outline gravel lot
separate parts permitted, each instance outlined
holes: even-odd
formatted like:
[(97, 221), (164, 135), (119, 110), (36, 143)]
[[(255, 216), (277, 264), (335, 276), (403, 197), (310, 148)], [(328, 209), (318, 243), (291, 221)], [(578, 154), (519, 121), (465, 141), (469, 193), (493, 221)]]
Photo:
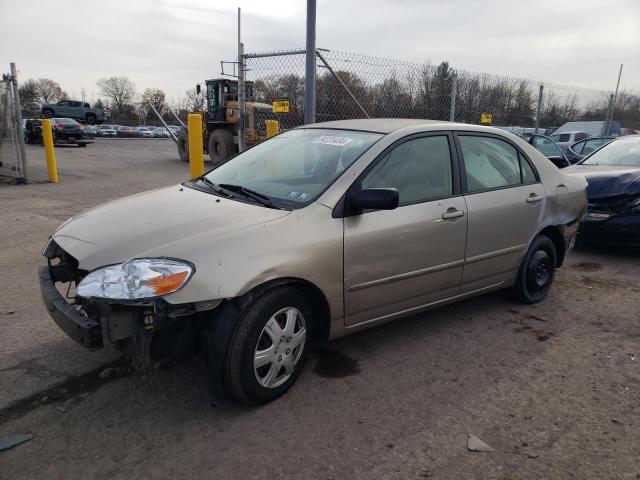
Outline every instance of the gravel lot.
[[(612, 479), (640, 478), (640, 251), (583, 247), (568, 256), (549, 298), (534, 307), (515, 303), (507, 292), (499, 292), (372, 329), (318, 348), (297, 385), (283, 398), (265, 407), (249, 409), (227, 402), (216, 408), (208, 406), (202, 368), (196, 360), (144, 375), (115, 370), (106, 380), (96, 375), (110, 359), (102, 353), (88, 353), (65, 336), (49, 318), (39, 298), (36, 271), (47, 236), (67, 217), (103, 201), (185, 180), (189, 167), (179, 161), (171, 140), (102, 140), (84, 149), (57, 148), (60, 184), (0, 185), (0, 292), (0, 437), (17, 433), (34, 433), (34, 440), (0, 453), (0, 478), (159, 478), (338, 478), (537, 479), (541, 478)], [(28, 147), (31, 178), (46, 179), (42, 149)], [(466, 447), (467, 434), (474, 434), (496, 449), (490, 452), (469, 452)]]

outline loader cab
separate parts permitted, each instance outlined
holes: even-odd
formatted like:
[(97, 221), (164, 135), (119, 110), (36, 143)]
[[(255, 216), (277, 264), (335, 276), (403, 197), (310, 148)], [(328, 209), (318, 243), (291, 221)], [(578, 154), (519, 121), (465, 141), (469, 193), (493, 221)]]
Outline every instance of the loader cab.
[[(226, 109), (230, 107), (228, 103), (234, 102), (233, 108), (237, 108), (238, 96), (238, 81), (222, 78), (206, 80), (207, 114), (209, 122), (227, 122), (226, 117)], [(246, 101), (252, 100), (253, 95), (253, 82), (246, 82)], [(200, 88), (198, 84), (197, 92)]]

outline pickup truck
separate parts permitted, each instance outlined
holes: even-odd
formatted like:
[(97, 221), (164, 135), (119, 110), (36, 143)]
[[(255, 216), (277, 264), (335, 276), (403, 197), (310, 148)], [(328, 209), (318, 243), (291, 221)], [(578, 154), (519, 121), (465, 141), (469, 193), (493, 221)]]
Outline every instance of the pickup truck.
[(110, 115), (108, 110), (99, 108), (91, 108), (89, 103), (79, 101), (67, 100), (61, 100), (54, 104), (42, 104), (41, 111), (45, 118), (62, 117), (70, 118), (91, 124), (99, 124), (104, 122)]

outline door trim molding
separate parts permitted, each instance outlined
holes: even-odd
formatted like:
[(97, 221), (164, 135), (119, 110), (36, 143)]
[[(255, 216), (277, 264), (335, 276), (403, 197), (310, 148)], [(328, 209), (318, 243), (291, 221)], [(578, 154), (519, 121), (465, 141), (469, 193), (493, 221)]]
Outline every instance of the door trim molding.
[(464, 264), (469, 264), (485, 260), (496, 257), (505, 255), (516, 252), (523, 251), (527, 248), (527, 244), (521, 244), (515, 246), (509, 247), (502, 249), (466, 258)]
[(464, 259), (451, 262), (426, 268), (400, 274), (357, 284), (347, 288), (347, 292), (352, 292), (397, 281), (411, 278), (456, 267), (465, 264)]

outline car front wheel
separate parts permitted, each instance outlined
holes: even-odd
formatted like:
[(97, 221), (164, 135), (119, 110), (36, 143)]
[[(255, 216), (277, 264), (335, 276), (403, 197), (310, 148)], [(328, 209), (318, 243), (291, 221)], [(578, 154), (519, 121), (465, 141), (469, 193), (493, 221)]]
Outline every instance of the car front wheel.
[(555, 273), (555, 268), (557, 264), (557, 255), (555, 246), (549, 237), (542, 235), (538, 235), (532, 242), (519, 269), (515, 287), (515, 292), (518, 299), (524, 303), (530, 304), (539, 302), (546, 297), (550, 290), (552, 285)]
[(306, 299), (300, 291), (292, 287), (281, 287), (265, 293), (254, 302), (240, 320), (232, 337), (225, 363), (225, 382), (232, 396), (240, 402), (252, 405), (263, 404), (273, 400), (284, 394), (296, 381), (302, 370), (307, 357), (313, 323), (312, 312)]

